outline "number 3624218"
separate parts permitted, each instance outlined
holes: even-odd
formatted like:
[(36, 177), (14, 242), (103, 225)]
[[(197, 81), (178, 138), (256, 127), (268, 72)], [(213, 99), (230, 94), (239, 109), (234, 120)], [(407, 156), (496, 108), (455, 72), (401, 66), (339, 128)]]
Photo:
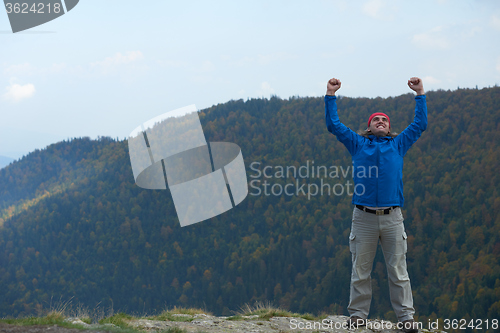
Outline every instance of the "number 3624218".
[(33, 14), (56, 13), (60, 13), (62, 10), (60, 3), (56, 3), (51, 5), (51, 3), (43, 4), (45, 3), (33, 3), (31, 6), (27, 3), (16, 2), (14, 3), (6, 3), (5, 6), (8, 14), (14, 13), (17, 14)]
[(495, 330), (499, 328), (499, 323), (498, 319), (491, 319), (493, 320), (485, 319), (486, 320), (478, 319), (472, 319), (467, 321), (466, 319), (444, 319), (444, 329), (489, 329), (491, 328)]

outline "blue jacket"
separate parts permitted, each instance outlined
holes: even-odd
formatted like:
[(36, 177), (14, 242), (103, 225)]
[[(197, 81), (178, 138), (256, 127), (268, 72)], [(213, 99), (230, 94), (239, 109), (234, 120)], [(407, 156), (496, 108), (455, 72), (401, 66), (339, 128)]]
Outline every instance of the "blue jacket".
[(355, 185), (352, 203), (371, 207), (404, 206), (402, 173), (403, 169), (403, 158), (410, 147), (415, 143), (427, 126), (427, 108), (425, 95), (415, 96), (416, 104), (414, 121), (400, 134), (394, 138), (388, 137), (378, 137), (371, 135), (367, 138), (357, 134), (340, 122), (337, 112), (336, 97), (325, 95), (325, 117), (328, 131), (335, 135), (339, 141), (345, 145), (352, 157), (354, 172), (354, 181)]

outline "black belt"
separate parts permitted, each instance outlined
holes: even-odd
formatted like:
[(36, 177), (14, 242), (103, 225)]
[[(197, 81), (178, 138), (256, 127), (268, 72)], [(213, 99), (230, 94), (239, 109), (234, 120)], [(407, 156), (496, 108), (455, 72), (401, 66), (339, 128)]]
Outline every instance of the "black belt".
[(391, 213), (395, 208), (399, 207), (400, 206), (395, 206), (385, 209), (376, 210), (370, 209), (364, 206), (360, 205), (356, 205), (356, 209), (357, 208), (368, 213), (379, 215), (386, 215)]

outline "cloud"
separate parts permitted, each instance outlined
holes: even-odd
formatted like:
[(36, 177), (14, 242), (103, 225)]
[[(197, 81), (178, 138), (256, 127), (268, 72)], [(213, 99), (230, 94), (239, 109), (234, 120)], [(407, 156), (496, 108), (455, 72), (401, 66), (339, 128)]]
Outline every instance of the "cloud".
[(261, 55), (259, 54), (257, 58), (259, 63), (259, 64), (264, 65), (271, 64), (269, 63), (275, 62), (279, 62), (294, 59), (298, 58), (297, 57), (296, 55), (290, 54), (284, 52), (280, 52), (278, 53), (269, 54), (265, 55)]
[(255, 59), (247, 56), (244, 57), (232, 63), (234, 65), (237, 67), (244, 67), (253, 64), (255, 61)]
[(210, 72), (215, 70), (215, 65), (211, 62), (207, 60), (203, 62), (200, 69), (201, 72)]
[(14, 77), (24, 77), (34, 75), (44, 75), (57, 74), (67, 72), (73, 70), (72, 68), (67, 66), (66, 63), (54, 63), (48, 67), (36, 67), (29, 63), (25, 63), (23, 64), (15, 64), (4, 68), (4, 72), (5, 76)]
[(392, 3), (390, 7), (385, 0), (369, 0), (362, 5), (362, 11), (367, 15), (375, 19), (382, 20), (392, 20), (398, 10), (398, 6), (396, 3)]
[(423, 78), (422, 77), (422, 82), (423, 80), (424, 84), (428, 84), (427, 83), (431, 85), (440, 83), (442, 81), (431, 76), (427, 76)]
[(261, 96), (265, 96), (270, 95), (274, 93), (274, 89), (272, 88), (268, 82), (262, 82), (261, 85), (260, 89), (257, 92), (258, 95)]
[(212, 82), (213, 82), (213, 78), (211, 76), (207, 75), (196, 75), (191, 78), (191, 80), (194, 82), (200, 84), (208, 84)]
[(496, 70), (500, 72), (500, 57), (498, 57), (497, 61)]
[(110, 57), (105, 58), (104, 60), (91, 63), (91, 67), (99, 68), (103, 71), (106, 72), (115, 68), (119, 66), (126, 65), (136, 61), (144, 58), (144, 57), (141, 51), (129, 51), (124, 54), (119, 52), (114, 55)]
[(33, 96), (36, 90), (33, 84), (27, 84), (23, 85), (11, 83), (11, 85), (7, 87), (6, 88), (7, 92), (3, 95), (3, 98), (9, 101), (14, 102), (18, 102), (24, 99), (29, 98)]
[(471, 27), (463, 32), (462, 35), (465, 38), (475, 38), (478, 34), (482, 33), (483, 29), (481, 27), (475, 26), (476, 27)]
[(34, 74), (35, 70), (32, 65), (28, 63), (24, 63), (24, 64), (11, 65), (4, 69), (4, 74), (7, 76), (18, 76), (29, 75)]
[(333, 0), (333, 4), (336, 6), (336, 10), (345, 11), (347, 7), (347, 1), (345, 0)]
[(353, 45), (352, 44), (348, 44), (346, 45), (345, 45), (341, 48), (333, 50), (326, 52), (322, 52), (318, 55), (323, 59), (332, 59), (336, 58), (338, 59), (343, 57), (348, 56), (357, 52), (357, 48)]
[(500, 17), (496, 15), (492, 15), (491, 19), (490, 20), (490, 26), (498, 30), (500, 30)]
[(425, 48), (431, 48), (446, 49), (450, 47), (450, 44), (444, 34), (444, 29), (442, 26), (438, 26), (425, 33), (415, 34), (412, 40), (413, 43)]
[(362, 8), (363, 12), (369, 16), (373, 17), (374, 18), (378, 18), (379, 15), (384, 4), (382, 0), (371, 0), (367, 2), (362, 6)]
[(298, 57), (297, 55), (291, 54), (284, 52), (277, 52), (279, 53), (263, 54), (259, 54), (255, 57), (246, 56), (238, 60), (232, 62), (231, 65), (238, 67), (243, 67), (252, 65), (256, 64), (261, 65), (268, 65), (272, 63), (278, 62), (282, 62), (290, 60), (297, 59)]
[(185, 67), (189, 64), (188, 63), (184, 61), (168, 60), (158, 60), (157, 63), (159, 65), (162, 67), (171, 68), (178, 68)]
[(66, 63), (54, 63), (49, 67), (45, 69), (41, 70), (41, 73), (48, 73), (52, 74), (55, 73), (59, 73), (63, 72), (68, 69), (68, 65), (67, 67)]

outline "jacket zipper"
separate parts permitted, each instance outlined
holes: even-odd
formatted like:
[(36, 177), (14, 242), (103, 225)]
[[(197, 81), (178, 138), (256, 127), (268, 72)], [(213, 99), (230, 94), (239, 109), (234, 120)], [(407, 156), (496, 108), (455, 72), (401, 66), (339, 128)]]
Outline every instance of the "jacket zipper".
[(378, 194), (379, 178), (379, 174), (377, 174), (381, 171), (379, 170), (380, 164), (380, 153), (378, 141), (376, 141), (377, 162), (377, 171), (376, 188), (376, 207), (378, 207), (379, 206), (378, 201)]

